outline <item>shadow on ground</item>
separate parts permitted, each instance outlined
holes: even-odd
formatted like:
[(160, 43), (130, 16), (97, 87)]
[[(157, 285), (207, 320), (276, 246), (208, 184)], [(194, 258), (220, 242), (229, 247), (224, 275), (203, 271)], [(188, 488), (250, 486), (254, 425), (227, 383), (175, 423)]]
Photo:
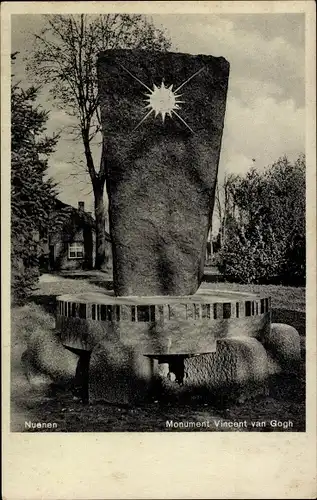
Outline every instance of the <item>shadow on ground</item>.
[[(217, 400), (203, 396), (179, 401), (153, 399), (144, 404), (135, 405), (111, 404), (101, 401), (92, 404), (84, 405), (69, 392), (52, 385), (47, 393), (33, 393), (23, 385), (23, 396), (20, 389), (20, 397), (13, 397), (14, 403), (12, 410), (11, 431), (16, 432), (159, 432), (191, 431), (202, 432), (215, 431), (260, 432), (305, 432), (305, 367), (303, 362), (299, 375), (281, 375), (270, 377), (267, 393), (251, 397), (246, 393), (234, 400), (221, 395)], [(57, 424), (54, 429), (27, 429), (24, 422), (48, 422)], [(191, 422), (190, 426), (186, 427), (186, 422)]]
[(52, 315), (55, 315), (56, 311), (56, 297), (59, 295), (55, 294), (57, 295), (33, 295), (30, 297), (28, 302), (32, 303), (32, 302), (36, 304), (42, 306), (45, 311), (46, 312)]

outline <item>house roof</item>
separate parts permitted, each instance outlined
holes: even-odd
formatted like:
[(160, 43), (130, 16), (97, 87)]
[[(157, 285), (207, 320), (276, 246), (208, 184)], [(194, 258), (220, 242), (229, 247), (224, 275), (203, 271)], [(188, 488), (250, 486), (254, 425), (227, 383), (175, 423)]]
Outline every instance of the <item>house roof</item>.
[[(67, 204), (56, 198), (55, 203), (55, 209), (59, 211), (60, 210), (64, 210), (71, 214), (73, 216), (75, 216), (79, 218), (84, 224), (88, 225), (95, 231), (96, 226), (96, 222), (92, 215), (84, 210), (80, 210), (76, 208), (71, 205)], [(111, 238), (108, 232), (106, 230), (105, 234), (106, 238), (107, 241), (111, 241)]]

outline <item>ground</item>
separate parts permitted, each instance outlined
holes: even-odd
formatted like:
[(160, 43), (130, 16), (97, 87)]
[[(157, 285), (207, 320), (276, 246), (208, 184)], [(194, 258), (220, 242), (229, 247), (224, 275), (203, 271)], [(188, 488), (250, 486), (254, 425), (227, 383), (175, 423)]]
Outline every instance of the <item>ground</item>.
[[(57, 423), (54, 429), (37, 428), (29, 430), (66, 432), (145, 431), (260, 431), (264, 432), (281, 431), (305, 431), (305, 401), (304, 358), (300, 376), (276, 377), (270, 381), (268, 392), (249, 399), (245, 394), (233, 401), (213, 401), (201, 400), (175, 403), (154, 400), (146, 405), (136, 407), (104, 404), (84, 405), (73, 397), (71, 391), (64, 391), (52, 385), (50, 394), (33, 393), (23, 373), (20, 360), (28, 335), (37, 324), (54, 326), (55, 297), (65, 293), (76, 293), (91, 291), (100, 291), (105, 288), (111, 288), (111, 277), (99, 272), (81, 273), (59, 276), (45, 275), (41, 277), (38, 287), (34, 292), (29, 304), (12, 310), (12, 381), (12, 416), (11, 427), (13, 431), (25, 431), (25, 421)], [(264, 291), (271, 296), (273, 311), (294, 311), (305, 313), (305, 289), (292, 287), (244, 285), (205, 282), (202, 286), (215, 289), (245, 291)], [(185, 422), (190, 424), (188, 428), (182, 428)]]

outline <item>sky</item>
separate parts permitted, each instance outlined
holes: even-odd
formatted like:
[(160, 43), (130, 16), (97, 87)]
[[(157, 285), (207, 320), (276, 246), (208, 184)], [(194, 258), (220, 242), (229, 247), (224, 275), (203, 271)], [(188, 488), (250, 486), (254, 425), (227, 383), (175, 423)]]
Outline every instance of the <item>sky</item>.
[[(230, 74), (225, 121), (218, 178), (220, 183), (226, 173), (246, 173), (252, 165), (261, 170), (285, 154), (293, 161), (305, 150), (305, 64), (304, 14), (285, 14), (173, 15), (151, 15), (156, 26), (165, 29), (172, 42), (171, 50), (195, 54), (206, 54), (225, 57), (230, 63)], [(93, 211), (93, 199), (89, 177), (85, 173), (82, 166), (83, 151), (80, 143), (74, 143), (64, 132), (55, 152), (50, 159), (49, 175), (59, 183), (59, 197), (63, 201), (77, 207), (78, 200), (85, 201), (86, 210)], [(11, 51), (19, 51), (20, 55), (14, 66), (14, 73), (24, 86), (32, 83), (25, 71), (25, 59), (32, 50), (33, 34), (39, 32), (43, 25), (43, 15), (16, 15), (11, 17)], [(51, 112), (47, 132), (52, 133), (70, 123), (69, 118), (65, 112), (54, 108), (54, 103), (48, 100), (47, 90), (43, 89), (39, 102)], [(100, 157), (100, 148), (95, 147), (96, 161)], [(81, 176), (71, 175), (79, 171)]]

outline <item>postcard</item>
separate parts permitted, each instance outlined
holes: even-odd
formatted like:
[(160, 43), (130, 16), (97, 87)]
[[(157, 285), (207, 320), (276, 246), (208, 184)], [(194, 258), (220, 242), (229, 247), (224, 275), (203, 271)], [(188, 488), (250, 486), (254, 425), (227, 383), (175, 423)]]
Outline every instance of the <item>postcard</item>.
[(315, 13), (311, 1), (279, 2), (5, 2), (2, 6), (2, 261), (4, 493), (5, 499), (168, 498), (315, 498), (316, 492), (316, 231)]

